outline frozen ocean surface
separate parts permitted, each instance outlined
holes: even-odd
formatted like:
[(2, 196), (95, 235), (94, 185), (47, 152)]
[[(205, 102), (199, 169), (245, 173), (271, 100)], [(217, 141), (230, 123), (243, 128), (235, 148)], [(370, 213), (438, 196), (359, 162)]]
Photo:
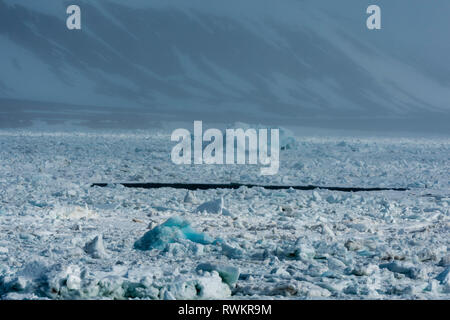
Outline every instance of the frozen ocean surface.
[[(64, 130), (0, 130), (0, 295), (2, 299), (66, 299), (70, 298), (109, 299), (139, 298), (146, 299), (279, 299), (371, 299), (450, 298), (449, 216), (450, 192), (450, 138), (377, 137), (297, 135), (295, 147), (281, 152), (280, 173), (272, 177), (260, 177), (258, 166), (193, 166), (176, 166), (170, 162), (170, 132), (160, 130), (112, 132), (84, 129)], [(359, 187), (409, 187), (409, 191), (360, 192), (350, 193), (322, 190), (309, 191), (250, 188), (191, 191), (176, 189), (132, 189), (113, 184), (105, 188), (89, 187), (94, 182), (162, 182), (261, 183)], [(195, 210), (204, 204), (220, 198), (220, 210)], [(157, 241), (157, 245), (135, 248), (135, 244), (142, 237)]]

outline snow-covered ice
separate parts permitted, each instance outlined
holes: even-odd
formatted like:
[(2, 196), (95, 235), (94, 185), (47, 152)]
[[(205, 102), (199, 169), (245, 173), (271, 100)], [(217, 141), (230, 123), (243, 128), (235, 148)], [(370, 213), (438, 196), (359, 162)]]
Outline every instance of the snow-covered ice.
[[(255, 166), (176, 166), (170, 162), (170, 136), (163, 132), (102, 132), (88, 131), (66, 132), (2, 130), (0, 134), (0, 296), (4, 299), (129, 299), (211, 299), (276, 298), (313, 299), (450, 298), (449, 276), (450, 140), (445, 138), (327, 138), (318, 136), (298, 137), (292, 147), (281, 151), (280, 173), (272, 177), (258, 175), (259, 168)], [(333, 191), (268, 190), (261, 188), (222, 189), (190, 191), (179, 189), (131, 189), (112, 184), (104, 188), (89, 186), (94, 182), (146, 182), (266, 183), (355, 187), (409, 187), (410, 191), (400, 192), (391, 191), (348, 193)]]

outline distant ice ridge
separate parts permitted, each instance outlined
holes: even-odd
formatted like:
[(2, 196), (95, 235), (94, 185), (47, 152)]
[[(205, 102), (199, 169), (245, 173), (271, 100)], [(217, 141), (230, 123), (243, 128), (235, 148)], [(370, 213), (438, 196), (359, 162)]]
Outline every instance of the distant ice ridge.
[[(279, 144), (281, 150), (294, 149), (297, 145), (296, 138), (292, 131), (284, 127), (280, 126), (270, 126), (258, 124), (250, 124), (242, 122), (236, 122), (227, 126), (227, 129), (236, 129), (240, 128), (244, 130), (244, 131), (251, 128), (256, 130), (263, 129), (267, 129), (269, 135), (271, 129), (279, 129), (279, 140), (280, 138)], [(268, 150), (270, 150), (270, 139), (268, 139)]]

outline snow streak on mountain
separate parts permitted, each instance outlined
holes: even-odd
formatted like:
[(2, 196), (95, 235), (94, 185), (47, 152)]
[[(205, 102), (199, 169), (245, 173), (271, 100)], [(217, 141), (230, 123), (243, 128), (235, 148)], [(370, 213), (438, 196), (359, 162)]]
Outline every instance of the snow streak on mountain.
[(137, 127), (147, 128), (152, 121), (175, 121), (201, 119), (205, 121), (226, 122), (237, 121), (350, 128), (433, 130), (447, 133), (450, 116), (450, 43), (448, 39), (450, 2), (401, 1), (375, 1), (382, 9), (382, 30), (370, 31), (366, 28), (366, 8), (374, 1), (316, 1), (301, 0), (266, 1), (258, 0), (196, 1), (121, 1), (117, 0), (75, 1), (82, 9), (82, 30), (72, 31), (66, 28), (66, 7), (74, 1), (41, 0), (37, 1), (0, 0), (0, 127), (28, 126), (36, 118), (48, 121), (79, 120), (90, 126)]

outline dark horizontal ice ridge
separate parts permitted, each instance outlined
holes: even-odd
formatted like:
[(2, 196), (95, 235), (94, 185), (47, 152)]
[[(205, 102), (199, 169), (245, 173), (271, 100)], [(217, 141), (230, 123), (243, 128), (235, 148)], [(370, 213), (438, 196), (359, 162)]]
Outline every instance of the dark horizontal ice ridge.
[(410, 189), (406, 188), (393, 188), (385, 187), (381, 188), (373, 187), (369, 188), (359, 187), (334, 187), (310, 185), (303, 186), (299, 185), (264, 185), (256, 184), (234, 183), (222, 184), (200, 183), (93, 183), (90, 187), (106, 187), (110, 185), (120, 184), (128, 188), (141, 188), (148, 189), (169, 188), (193, 190), (223, 189), (237, 189), (241, 187), (249, 187), (247, 188), (259, 187), (271, 190), (281, 190), (285, 189), (306, 190), (324, 189), (333, 191), (350, 192), (379, 191), (406, 191)]

